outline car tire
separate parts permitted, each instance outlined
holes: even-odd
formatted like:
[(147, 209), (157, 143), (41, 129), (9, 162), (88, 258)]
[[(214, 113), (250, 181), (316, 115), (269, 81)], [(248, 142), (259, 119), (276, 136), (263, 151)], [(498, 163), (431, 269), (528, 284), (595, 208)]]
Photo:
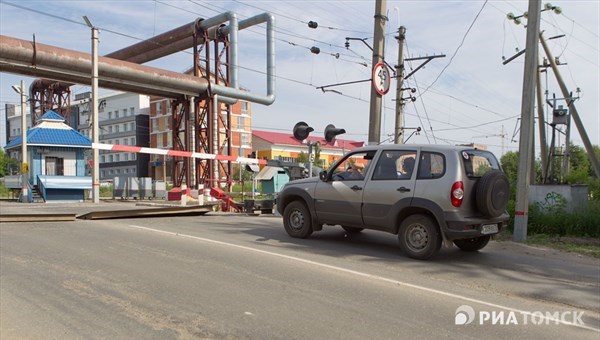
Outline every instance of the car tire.
[(490, 235), (487, 235), (479, 237), (466, 239), (457, 239), (452, 242), (459, 248), (464, 251), (472, 252), (477, 251), (484, 248), (488, 243), (490, 239)]
[(311, 216), (309, 211), (304, 203), (299, 201), (293, 201), (286, 206), (284, 210), (283, 223), (284, 221), (284, 227), (289, 236), (296, 238), (305, 238), (311, 235), (313, 231), (312, 227)]
[(400, 226), (398, 236), (400, 247), (408, 257), (421, 260), (425, 260), (430, 258), (436, 254), (440, 249), (442, 244), (442, 239), (438, 225), (432, 217), (425, 215), (418, 214), (410, 216), (403, 220)]
[(510, 194), (510, 188), (507, 176), (501, 170), (493, 170), (483, 175), (478, 181), (475, 194), (475, 199), (478, 210), (487, 217), (498, 217), (506, 210)]
[(343, 226), (342, 227), (346, 232), (355, 234), (358, 233), (362, 232), (365, 229), (363, 228), (355, 227)]

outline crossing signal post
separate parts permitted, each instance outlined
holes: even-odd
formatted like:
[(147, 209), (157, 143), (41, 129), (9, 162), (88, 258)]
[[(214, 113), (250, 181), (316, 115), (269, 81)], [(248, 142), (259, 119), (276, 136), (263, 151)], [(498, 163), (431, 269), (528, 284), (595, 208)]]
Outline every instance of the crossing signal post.
[(337, 128), (332, 124), (328, 124), (325, 129), (324, 136), (327, 142), (330, 143), (334, 143), (336, 136), (342, 134), (346, 133), (345, 129), (341, 129)]
[[(319, 141), (314, 142), (306, 140), (310, 134), (314, 129), (304, 122), (302, 121), (296, 124), (293, 129), (293, 135), (295, 139), (301, 142), (306, 141), (308, 148), (308, 153), (309, 163), (308, 167), (309, 177), (312, 177), (312, 165), (316, 157), (313, 154), (313, 148), (318, 145), (320, 145)], [(326, 126), (324, 133), (324, 137), (327, 142), (333, 144), (337, 135), (346, 133), (345, 129), (341, 128), (336, 128), (332, 123)]]

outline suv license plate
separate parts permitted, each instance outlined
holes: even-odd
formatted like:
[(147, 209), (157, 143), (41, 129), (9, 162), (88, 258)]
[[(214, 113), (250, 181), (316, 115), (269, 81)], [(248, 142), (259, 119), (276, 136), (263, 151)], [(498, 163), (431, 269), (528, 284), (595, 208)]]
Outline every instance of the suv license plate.
[(485, 235), (490, 234), (497, 233), (498, 231), (498, 225), (496, 224), (488, 224), (482, 226), (481, 233)]

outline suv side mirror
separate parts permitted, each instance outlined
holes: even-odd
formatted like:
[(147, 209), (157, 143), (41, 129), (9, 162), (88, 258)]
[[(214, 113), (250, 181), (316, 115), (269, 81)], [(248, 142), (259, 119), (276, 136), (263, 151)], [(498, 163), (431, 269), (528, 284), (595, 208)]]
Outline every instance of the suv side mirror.
[(326, 182), (327, 180), (327, 171), (324, 170), (319, 173), (319, 177), (321, 180)]

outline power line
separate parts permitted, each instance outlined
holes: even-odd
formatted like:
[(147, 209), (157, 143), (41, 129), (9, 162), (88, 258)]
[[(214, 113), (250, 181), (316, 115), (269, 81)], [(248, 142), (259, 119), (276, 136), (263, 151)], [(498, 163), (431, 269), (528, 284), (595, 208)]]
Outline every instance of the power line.
[[(3, 3), (28, 11), (51, 17), (73, 23), (80, 25), (84, 25), (86, 24), (55, 15), (38, 11), (30, 8), (3, 1)], [(307, 86), (314, 87), (314, 85), (303, 81), (276, 75), (276, 78), (288, 81)], [(103, 30), (111, 33), (141, 41), (143, 39), (119, 32), (100, 28)], [(446, 125), (455, 126), (457, 130), (467, 128), (440, 121), (434, 120), (427, 117), (430, 122), (430, 128), (432, 131), (431, 122), (435, 122)], [(337, 94), (347, 98), (366, 103), (368, 103), (367, 100), (337, 92)], [(253, 69), (248, 67), (238, 66), (242, 69), (262, 74), (266, 74), (266, 72)], [(484, 108), (462, 101), (466, 104), (482, 109)], [(421, 118), (417, 112), (417, 116), (420, 120)], [(459, 100), (458, 98), (448, 95), (453, 98)], [(165, 4), (162, 2), (157, 0), (158, 3)], [(491, 110), (484, 109), (484, 110), (492, 112)], [(482, 125), (491, 124), (489, 123), (484, 123)], [(169, 6), (174, 7), (173, 5), (167, 4)], [(181, 10), (185, 9), (179, 8)]]
[(465, 33), (464, 34), (462, 39), (459, 45), (456, 49), (449, 61), (448, 63), (442, 70), (436, 78), (421, 94), (422, 95), (426, 93), (439, 79), (448, 67), (450, 66), (460, 49), (463, 45), (469, 33), (479, 17), (486, 5), (488, 1), (489, 0), (485, 0), (485, 1), (477, 14)]

